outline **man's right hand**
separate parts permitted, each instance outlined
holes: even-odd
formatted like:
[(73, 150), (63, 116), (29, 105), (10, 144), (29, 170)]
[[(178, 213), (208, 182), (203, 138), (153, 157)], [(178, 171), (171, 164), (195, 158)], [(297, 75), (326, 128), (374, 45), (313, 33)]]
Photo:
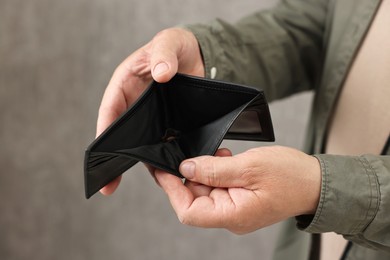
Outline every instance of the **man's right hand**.
[[(178, 72), (196, 76), (204, 77), (204, 65), (198, 43), (194, 35), (190, 32), (184, 29), (178, 28), (165, 29), (159, 33), (148, 43), (133, 53), (120, 64), (115, 71), (105, 91), (99, 110), (96, 136), (98, 136), (140, 96), (153, 79), (158, 82), (163, 83), (168, 81)], [(119, 184), (121, 176), (119, 177), (101, 189), (101, 193), (108, 195), (114, 192)]]

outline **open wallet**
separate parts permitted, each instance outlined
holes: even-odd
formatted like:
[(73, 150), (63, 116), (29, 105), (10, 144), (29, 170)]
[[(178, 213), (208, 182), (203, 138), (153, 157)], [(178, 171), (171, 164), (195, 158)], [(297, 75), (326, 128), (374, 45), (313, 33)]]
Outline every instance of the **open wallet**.
[(223, 139), (259, 141), (274, 141), (273, 127), (267, 102), (263, 91), (250, 87), (180, 74), (176, 74), (168, 83), (161, 83), (153, 82), (149, 86), (132, 106), (99, 136), (86, 150), (84, 172), (86, 198), (90, 197), (111, 181), (140, 161), (180, 177), (179, 166), (183, 160), (202, 155), (214, 155)]

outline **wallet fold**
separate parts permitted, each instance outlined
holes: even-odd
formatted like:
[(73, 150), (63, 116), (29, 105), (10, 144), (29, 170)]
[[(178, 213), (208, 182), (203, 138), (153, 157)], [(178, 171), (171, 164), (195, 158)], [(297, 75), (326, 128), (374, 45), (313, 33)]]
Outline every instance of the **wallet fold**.
[(153, 82), (145, 91), (138, 100), (88, 147), (85, 153), (84, 173), (86, 198), (90, 197), (111, 181), (140, 161), (178, 176), (182, 177), (178, 169), (181, 162), (186, 159), (202, 155), (214, 155), (223, 139), (262, 141), (274, 141), (272, 122), (267, 102), (263, 91), (240, 85), (179, 74), (166, 83)]

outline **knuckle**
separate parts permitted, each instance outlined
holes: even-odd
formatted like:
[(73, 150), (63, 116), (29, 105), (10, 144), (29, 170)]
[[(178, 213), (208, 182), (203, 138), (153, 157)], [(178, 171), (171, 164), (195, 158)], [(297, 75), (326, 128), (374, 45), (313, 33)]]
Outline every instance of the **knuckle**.
[(184, 214), (178, 214), (177, 216), (180, 223), (184, 225), (191, 225), (191, 222), (189, 218)]
[(202, 173), (206, 178), (207, 183), (213, 186), (217, 186), (218, 188), (219, 182), (219, 181), (217, 173), (217, 168), (215, 162), (212, 157), (206, 157), (204, 161), (201, 165), (202, 165)]
[(241, 236), (246, 234), (247, 233), (240, 230), (232, 228), (233, 229), (228, 229), (230, 232), (236, 235), (240, 235)]
[(241, 218), (239, 220), (235, 221), (233, 221), (228, 229), (231, 232), (237, 235), (243, 235), (247, 234), (251, 232), (256, 229), (251, 225), (254, 223), (252, 223), (244, 217), (242, 215)]
[(164, 29), (160, 31), (154, 36), (153, 40), (154, 38), (154, 40), (165, 36), (170, 32), (168, 31), (171, 29)]
[(240, 169), (240, 177), (245, 183), (250, 184), (254, 183), (256, 180), (257, 174), (256, 174), (258, 170), (257, 170), (255, 166), (249, 165), (248, 165)]
[(177, 215), (178, 219), (181, 224), (185, 224), (186, 223), (185, 218), (181, 215)]
[(168, 39), (174, 39), (178, 37), (179, 36), (175, 28), (168, 28), (160, 31), (154, 36), (152, 41), (154, 44), (157, 40), (159, 43), (162, 39), (164, 41)]
[(250, 232), (247, 227), (242, 226), (239, 225), (232, 227), (226, 229), (229, 231), (235, 234), (235, 235), (239, 235), (241, 236), (249, 233)]
[(263, 161), (256, 148), (254, 149), (247, 150), (240, 159), (242, 163), (241, 164), (240, 174), (240, 178), (249, 184), (255, 182), (264, 170), (265, 165)]

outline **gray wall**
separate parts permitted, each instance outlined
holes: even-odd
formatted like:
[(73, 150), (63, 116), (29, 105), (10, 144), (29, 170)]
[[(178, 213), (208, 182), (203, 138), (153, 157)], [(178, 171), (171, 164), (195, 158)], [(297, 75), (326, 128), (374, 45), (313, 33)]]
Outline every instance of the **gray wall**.
[[(233, 21), (244, 14), (273, 5), (274, 0), (213, 0), (162, 0), (158, 1), (110, 0), (66, 0), (0, 0), (0, 240), (0, 259), (202, 259), (269, 259), (278, 225), (243, 236), (237, 236), (223, 230), (206, 230), (184, 226), (179, 223), (164, 194), (156, 185), (140, 164), (127, 173), (117, 193), (109, 198), (98, 195), (87, 201), (83, 193), (83, 153), (85, 148), (94, 137), (98, 106), (105, 87), (116, 65), (129, 54), (148, 40), (160, 29), (180, 23), (206, 21), (216, 16)], [(304, 94), (271, 105), (271, 109), (279, 144), (301, 148), (311, 95)], [(260, 144), (226, 141), (223, 145), (238, 152)]]

